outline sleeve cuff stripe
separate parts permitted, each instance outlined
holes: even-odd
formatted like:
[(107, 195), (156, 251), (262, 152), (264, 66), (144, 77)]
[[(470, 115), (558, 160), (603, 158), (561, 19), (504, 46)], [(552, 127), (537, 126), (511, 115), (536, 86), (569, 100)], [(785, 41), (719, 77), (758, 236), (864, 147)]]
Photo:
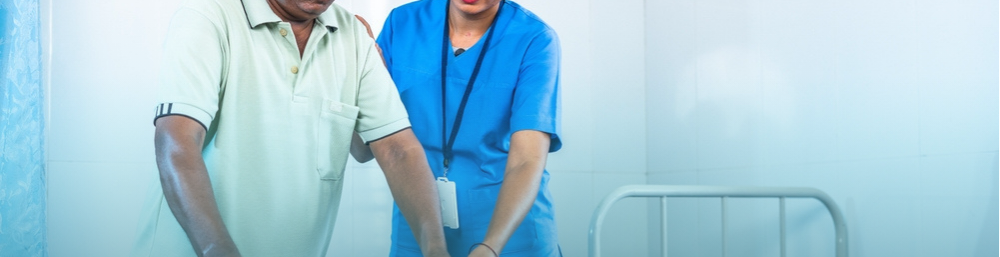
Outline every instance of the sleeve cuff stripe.
[(410, 128), (409, 126), (404, 128), (403, 128), (391, 133), (381, 137), (370, 140), (369, 140), (364, 144), (369, 144), (373, 142), (377, 141), (390, 136), (406, 129)]
[(169, 114), (165, 114), (157, 116), (154, 119), (154, 124), (155, 126), (155, 121), (160, 118), (168, 116), (181, 116), (186, 117), (195, 121), (199, 123), (206, 131), (208, 130), (206, 125), (197, 119), (193, 117), (183, 114), (171, 114), (167, 113)]
[(364, 131), (358, 133), (365, 142), (366, 144), (393, 134), (402, 130), (410, 127), (409, 119), (405, 117), (403, 118), (380, 127)]
[(172, 113), (173, 105), (173, 103), (160, 103), (157, 108), (156, 115), (157, 117)]
[(207, 126), (213, 120), (213, 116), (200, 108), (190, 105), (182, 103), (162, 103), (157, 105), (154, 120), (154, 126), (156, 120), (165, 116), (178, 115), (190, 118), (198, 122), (207, 130)]

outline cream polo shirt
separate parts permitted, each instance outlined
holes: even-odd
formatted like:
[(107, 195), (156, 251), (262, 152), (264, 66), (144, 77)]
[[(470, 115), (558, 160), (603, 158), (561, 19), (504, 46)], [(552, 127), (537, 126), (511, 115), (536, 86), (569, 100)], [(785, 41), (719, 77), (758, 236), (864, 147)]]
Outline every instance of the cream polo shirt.
[[(325, 256), (335, 221), (343, 183), (341, 179), (348, 155), (352, 132), (357, 132), (367, 142), (384, 137), (410, 126), (405, 109), (376, 49), (364, 26), (349, 13), (335, 4), (317, 19), (301, 59), (290, 23), (280, 21), (264, 0), (188, 0), (172, 19), (164, 49), (159, 97), (155, 116), (180, 115), (199, 121), (207, 130), (203, 153), (222, 218), (243, 256)], [(146, 209), (132, 256), (195, 256), (192, 246), (170, 210), (157, 180)]]

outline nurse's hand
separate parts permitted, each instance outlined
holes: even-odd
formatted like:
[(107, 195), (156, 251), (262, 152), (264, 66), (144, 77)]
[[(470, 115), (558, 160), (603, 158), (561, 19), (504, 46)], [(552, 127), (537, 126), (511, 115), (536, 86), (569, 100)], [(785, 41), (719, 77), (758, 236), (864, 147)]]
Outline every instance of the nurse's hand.
[(498, 256), (494, 254), (491, 250), (481, 245), (478, 245), (469, 255), (469, 257), (498, 257)]
[[(375, 38), (374, 37), (371, 29), (369, 24), (367, 22), (363, 17), (359, 15), (355, 15), (355, 16), (366, 28), (368, 35), (373, 39)], [(385, 61), (382, 50), (378, 45), (379, 44), (375, 43), (375, 46), (379, 53), (384, 65), (386, 64)]]

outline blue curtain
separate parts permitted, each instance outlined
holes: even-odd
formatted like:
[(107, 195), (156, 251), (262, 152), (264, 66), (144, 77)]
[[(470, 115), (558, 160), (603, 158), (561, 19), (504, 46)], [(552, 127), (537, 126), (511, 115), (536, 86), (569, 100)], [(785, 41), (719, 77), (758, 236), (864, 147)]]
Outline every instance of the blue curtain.
[(43, 116), (42, 111), (44, 100), (41, 79), (41, 49), (39, 37), (39, 0), (0, 0), (0, 256), (47, 256), (46, 223), (46, 198), (43, 144)]

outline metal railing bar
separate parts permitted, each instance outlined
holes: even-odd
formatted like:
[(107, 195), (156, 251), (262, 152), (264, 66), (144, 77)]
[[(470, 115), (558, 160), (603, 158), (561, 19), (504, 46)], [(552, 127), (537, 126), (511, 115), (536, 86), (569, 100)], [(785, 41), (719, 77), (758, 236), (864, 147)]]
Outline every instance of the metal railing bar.
[(624, 198), (633, 197), (743, 197), (784, 198), (788, 197), (797, 198), (815, 198), (825, 205), (832, 217), (835, 228), (835, 249), (837, 257), (848, 257), (847, 227), (839, 208), (833, 200), (825, 193), (814, 188), (792, 187), (739, 187), (717, 186), (682, 186), (660, 185), (630, 185), (621, 187), (613, 191), (605, 197), (595, 210), (590, 226), (588, 240), (589, 256), (594, 257), (600, 256), (600, 236), (603, 222), (607, 212), (613, 204)]
[(661, 225), (661, 256), (665, 257), (668, 255), (667, 248), (668, 250), (667, 239), (667, 197), (663, 196), (665, 197), (660, 197), (661, 201), (661, 215), (660, 219)]
[(785, 197), (780, 197), (779, 200), (780, 224), (780, 244), (781, 250), (780, 248), (781, 257), (786, 257), (786, 228)]
[(727, 201), (727, 197), (723, 196), (721, 199), (721, 223), (722, 239), (722, 257), (727, 257), (727, 239), (726, 241), (727, 233), (727, 228), (726, 220), (727, 211), (726, 213)]

